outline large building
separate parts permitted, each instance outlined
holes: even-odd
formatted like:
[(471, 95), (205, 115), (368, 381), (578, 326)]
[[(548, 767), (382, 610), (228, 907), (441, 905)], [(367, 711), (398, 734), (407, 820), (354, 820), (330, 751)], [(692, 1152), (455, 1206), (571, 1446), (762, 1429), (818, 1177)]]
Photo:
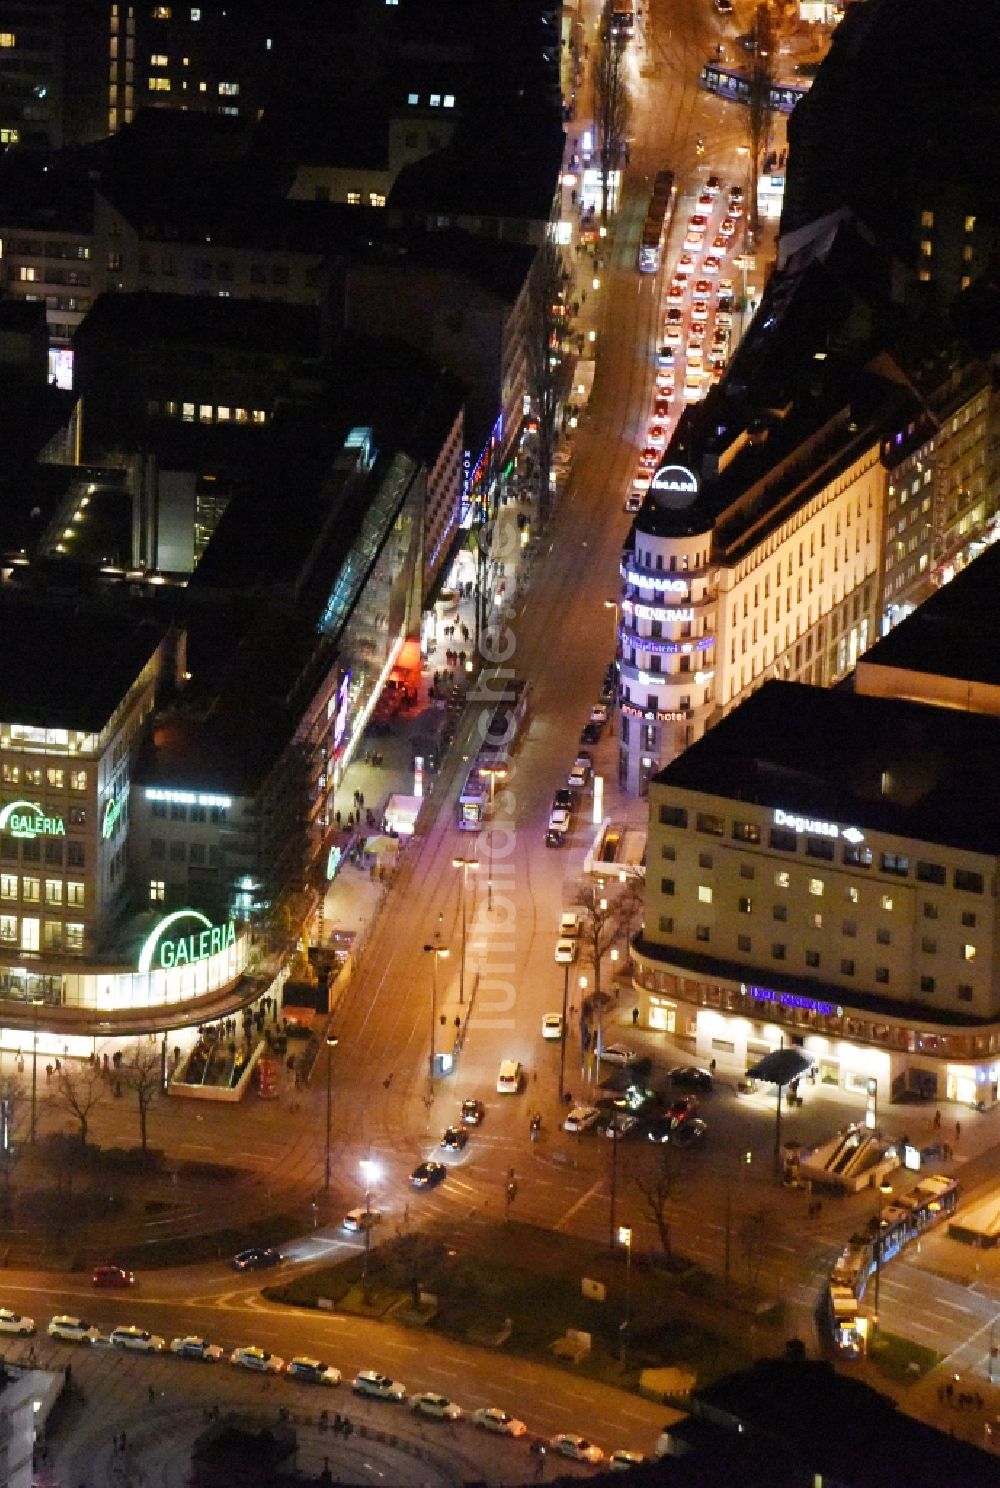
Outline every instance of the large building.
[(820, 1080), (863, 1094), (872, 1078), (882, 1100), (916, 1092), (985, 1106), (996, 1103), (1000, 1076), (1000, 934), (994, 893), (1000, 845), (994, 776), (1000, 740), (1000, 718), (922, 703), (771, 682), (651, 781), (645, 925), (633, 943), (634, 975), (646, 1022), (689, 1044), (702, 1061), (718, 1056), (748, 1065), (783, 1042), (798, 1045), (816, 1061)]

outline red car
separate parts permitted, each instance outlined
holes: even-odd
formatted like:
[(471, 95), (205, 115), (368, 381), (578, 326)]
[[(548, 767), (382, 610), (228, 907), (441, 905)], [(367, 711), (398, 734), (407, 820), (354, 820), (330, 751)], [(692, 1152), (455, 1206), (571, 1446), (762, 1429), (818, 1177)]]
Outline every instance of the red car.
[(695, 1096), (687, 1095), (676, 1100), (667, 1110), (667, 1117), (673, 1126), (679, 1126), (693, 1117), (698, 1110), (698, 1102)]
[(112, 1264), (104, 1264), (93, 1267), (92, 1278), (92, 1285), (96, 1288), (122, 1288), (134, 1285), (134, 1274), (131, 1270)]

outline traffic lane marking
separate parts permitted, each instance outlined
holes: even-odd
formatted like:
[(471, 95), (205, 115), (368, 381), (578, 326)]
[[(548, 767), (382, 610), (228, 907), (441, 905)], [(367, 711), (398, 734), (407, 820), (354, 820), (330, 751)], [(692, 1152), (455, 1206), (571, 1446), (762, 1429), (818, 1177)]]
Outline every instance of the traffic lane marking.
[(574, 1215), (590, 1200), (602, 1192), (602, 1182), (598, 1180), (585, 1193), (578, 1198), (555, 1224), (553, 1228), (557, 1231), (562, 1230)]

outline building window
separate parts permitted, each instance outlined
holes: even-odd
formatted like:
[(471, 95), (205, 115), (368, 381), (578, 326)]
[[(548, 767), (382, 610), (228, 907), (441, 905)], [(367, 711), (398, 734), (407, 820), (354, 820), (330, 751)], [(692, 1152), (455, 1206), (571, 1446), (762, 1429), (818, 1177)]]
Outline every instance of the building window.
[(220, 82), (218, 85), (218, 91), (221, 96), (237, 96), (240, 91), (240, 85), (236, 82)]
[(771, 828), (769, 835), (769, 845), (772, 849), (794, 853), (797, 849), (797, 838), (795, 832), (781, 828)]
[(848, 958), (843, 958), (840, 963), (840, 970), (842, 975), (849, 976), (854, 976), (855, 972), (855, 960)]
[(682, 828), (686, 828), (688, 824), (688, 813), (686, 809), (677, 806), (661, 805), (659, 815), (660, 825)]
[(936, 920), (938, 917), (938, 908), (933, 902), (925, 902), (923, 906), (923, 917), (927, 919)]
[(170, 815), (172, 820), (177, 821), (187, 821), (187, 808), (184, 804), (174, 801), (171, 805)]
[(779, 922), (787, 922), (787, 906), (783, 904), (775, 904), (772, 909), (772, 919)]
[(844, 920), (842, 923), (842, 934), (849, 938), (856, 938), (857, 934), (857, 922), (853, 920)]
[(698, 863), (700, 868), (710, 870), (713, 868), (713, 854), (703, 852), (699, 854)]
[(696, 940), (700, 942), (708, 942), (710, 937), (710, 928), (706, 925), (700, 924), (696, 926)]
[(739, 935), (737, 938), (737, 945), (740, 952), (746, 954), (750, 954), (752, 948), (751, 937), (746, 935)]
[(675, 893), (675, 881), (669, 878), (661, 878), (661, 893), (666, 896), (673, 896)]
[(738, 898), (738, 912), (745, 914), (752, 914), (752, 901), (750, 897), (742, 896)]
[(883, 894), (880, 899), (880, 905), (881, 909), (887, 912), (892, 912), (893, 908), (893, 898), (889, 895)]
[(22, 918), (21, 925), (21, 946), (23, 950), (37, 952), (40, 947), (40, 921), (36, 918)]
[(11, 944), (15, 944), (17, 940), (17, 917), (8, 915), (0, 915), (0, 943)]
[(876, 967), (875, 972), (875, 979), (876, 983), (884, 985), (889, 983), (889, 969), (886, 967)]
[(936, 954), (937, 950), (936, 938), (930, 937), (922, 937), (921, 944), (921, 950), (923, 954), (930, 955)]
[(192, 843), (189, 847), (189, 864), (196, 866), (204, 866), (206, 859), (206, 849), (205, 844), (197, 843)]
[(84, 907), (85, 901), (85, 886), (83, 882), (77, 881), (69, 881), (66, 886), (66, 900), (68, 905), (76, 908), (80, 908)]
[(979, 873), (972, 872), (967, 870), (957, 869), (954, 871), (953, 884), (956, 889), (982, 894), (983, 890), (983, 876)]
[(829, 839), (825, 838), (807, 837), (805, 850), (807, 856), (818, 859), (832, 862), (834, 858), (834, 843)]
[(931, 884), (944, 885), (946, 881), (945, 868), (940, 864), (918, 860), (916, 867), (916, 877), (918, 881)]
[(45, 903), (48, 905), (61, 905), (63, 897), (63, 885), (61, 880), (55, 879), (46, 879), (45, 884)]
[(46, 951), (58, 951), (62, 947), (63, 931), (62, 921), (57, 920), (45, 920), (43, 928), (43, 946)]
[(64, 769), (56, 767), (51, 767), (46, 770), (46, 778), (48, 786), (55, 789), (63, 789), (65, 785), (65, 773)]
[(87, 771), (83, 769), (74, 769), (70, 771), (70, 789), (74, 791), (81, 792), (86, 791), (87, 787)]
[(152, 806), (152, 817), (164, 819), (167, 817), (167, 803), (160, 801), (155, 801)]
[(40, 880), (35, 877), (29, 877), (27, 876), (22, 879), (22, 897), (25, 902), (30, 903), (36, 903), (40, 902)]
[(843, 865), (864, 868), (871, 868), (873, 856), (871, 849), (862, 846), (845, 844), (842, 855)]
[(755, 877), (755, 869), (752, 864), (742, 863), (740, 866), (740, 878), (752, 881)]
[(696, 817), (696, 831), (717, 836), (723, 836), (725, 824), (724, 817), (709, 813), (698, 813)]
[(676, 860), (676, 850), (671, 844), (663, 844), (661, 847), (661, 859), (665, 861), (670, 861), (672, 862)]
[(2, 769), (2, 779), (5, 784), (18, 784), (20, 780), (20, 767), (16, 765), (4, 762)]
[(705, 904), (711, 904), (713, 900), (713, 892), (711, 887), (703, 884), (699, 884), (697, 891), (698, 902)]
[(659, 929), (661, 933), (668, 934), (672, 934), (674, 922), (672, 917), (661, 915), (659, 918)]
[(935, 978), (931, 976), (923, 975), (920, 978), (920, 991), (925, 994), (929, 994), (935, 992)]
[(752, 823), (735, 821), (732, 827), (732, 840), (754, 844), (759, 844), (761, 839), (760, 827)]
[(17, 900), (18, 896), (18, 877), (14, 874), (0, 874), (0, 900), (11, 901)]
[(876, 931), (876, 943), (880, 945), (887, 945), (891, 944), (891, 934), (889, 930), (884, 928), (878, 928)]
[(814, 969), (820, 967), (820, 955), (818, 951), (812, 950), (806, 950), (805, 955), (805, 962), (806, 966)]
[(920, 226), (925, 229), (932, 229), (934, 225), (934, 215), (933, 211), (924, 209), (920, 215)]
[(774, 875), (774, 882), (776, 888), (783, 889), (788, 889), (790, 885), (790, 874), (786, 871), (777, 871)]
[(976, 924), (976, 916), (975, 912), (963, 911), (961, 917), (961, 923), (964, 928), (975, 928)]
[(165, 902), (165, 882), (162, 880), (150, 880), (149, 889), (149, 897), (150, 903), (159, 904)]
[(79, 952), (83, 950), (84, 944), (84, 924), (76, 922), (67, 922), (65, 929), (65, 947), (68, 951)]
[(171, 863), (185, 863), (187, 858), (186, 849), (186, 844), (182, 841), (173, 841), (170, 843), (169, 856)]
[(73, 868), (83, 868), (85, 865), (85, 847), (83, 843), (69, 841), (67, 844), (67, 866)]
[(810, 878), (809, 883), (809, 892), (811, 896), (822, 897), (825, 891), (825, 881), (819, 878)]
[(957, 991), (959, 1000), (968, 1001), (972, 1001), (973, 997), (973, 989), (971, 985), (959, 983)]
[(785, 960), (786, 948), (783, 943), (772, 943), (771, 952), (772, 958), (776, 960)]
[(970, 943), (965, 943), (963, 947), (963, 960), (970, 963), (976, 959), (976, 948), (974, 944)]
[(964, 228), (966, 233), (971, 233), (975, 230), (976, 218), (974, 215), (967, 215), (964, 220)]
[(891, 853), (882, 853), (880, 861), (881, 871), (903, 877), (907, 876), (909, 869), (909, 859), (906, 855)]

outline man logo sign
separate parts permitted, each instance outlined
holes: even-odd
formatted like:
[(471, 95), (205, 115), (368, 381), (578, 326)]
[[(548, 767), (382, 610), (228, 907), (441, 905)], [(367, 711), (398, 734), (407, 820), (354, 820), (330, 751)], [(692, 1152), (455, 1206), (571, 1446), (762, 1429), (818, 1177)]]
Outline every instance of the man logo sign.
[(670, 502), (676, 501), (683, 505), (697, 497), (699, 489), (698, 480), (694, 473), (686, 467), (674, 464), (664, 466), (656, 471), (652, 479), (650, 488), (652, 492)]
[[(236, 938), (235, 922), (231, 920), (224, 925), (215, 925), (201, 912), (189, 908), (176, 911), (159, 921), (144, 943), (138, 960), (138, 972), (144, 973), (154, 970), (171, 970), (217, 954), (234, 946)], [(193, 920), (204, 928), (188, 935), (166, 938), (166, 932), (181, 920)]]

